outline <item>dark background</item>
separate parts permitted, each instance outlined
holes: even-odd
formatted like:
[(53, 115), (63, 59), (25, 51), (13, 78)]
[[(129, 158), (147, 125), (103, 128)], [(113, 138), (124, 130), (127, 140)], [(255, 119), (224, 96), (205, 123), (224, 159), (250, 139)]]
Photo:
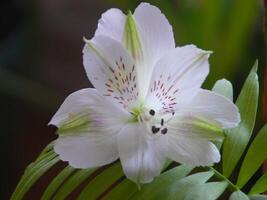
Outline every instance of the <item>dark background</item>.
[[(54, 127), (48, 127), (47, 123), (68, 94), (82, 88), (91, 86), (87, 78), (82, 65), (82, 59), (83, 35), (91, 39), (96, 28), (98, 19), (105, 10), (111, 7), (117, 7), (125, 11), (132, 10), (141, 2), (136, 0), (45, 0), (29, 1), (2, 0), (0, 4), (0, 123), (0, 148), (1, 154), (0, 171), (1, 175), (0, 188), (0, 199), (9, 199), (9, 198), (25, 168), (49, 142), (56, 138)], [(237, 95), (255, 59), (259, 58), (259, 74), (262, 88), (263, 56), (264, 41), (262, 32), (263, 20), (263, 8), (261, 0), (157, 0), (149, 2), (159, 7), (173, 26), (177, 45), (193, 43), (204, 49), (208, 49), (214, 51), (211, 57), (211, 72), (204, 86), (210, 89), (216, 80), (222, 78), (228, 78), (234, 85), (235, 95)], [(257, 127), (261, 126), (261, 112), (259, 112)], [(36, 189), (35, 193), (41, 192)]]

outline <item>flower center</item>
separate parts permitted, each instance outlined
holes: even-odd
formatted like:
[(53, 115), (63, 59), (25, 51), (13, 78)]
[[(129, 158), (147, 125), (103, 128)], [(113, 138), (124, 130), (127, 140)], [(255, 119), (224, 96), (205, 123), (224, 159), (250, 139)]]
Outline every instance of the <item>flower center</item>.
[(175, 113), (175, 112), (170, 113), (172, 114), (162, 114), (159, 112), (157, 113), (154, 109), (140, 108), (138, 109), (134, 109), (132, 113), (135, 122), (137, 122), (145, 124), (147, 128), (148, 132), (154, 135), (160, 134), (164, 135), (168, 133), (167, 123), (172, 120), (173, 117)]

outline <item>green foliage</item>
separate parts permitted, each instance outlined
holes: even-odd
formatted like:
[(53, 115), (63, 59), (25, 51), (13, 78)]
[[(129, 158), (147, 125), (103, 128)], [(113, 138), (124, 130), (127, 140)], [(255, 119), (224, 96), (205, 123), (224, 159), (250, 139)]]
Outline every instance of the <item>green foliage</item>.
[(266, 148), (267, 140), (267, 125), (265, 125), (260, 131), (255, 138), (250, 146), (246, 155), (243, 162), (239, 175), (237, 183), (238, 187), (243, 187), (249, 179), (258, 169), (260, 167), (267, 157), (267, 151), (263, 150)]
[[(248, 196), (240, 190), (246, 183), (261, 165), (267, 156), (265, 149), (265, 144), (267, 140), (267, 125), (263, 127), (252, 142), (244, 158), (236, 185), (229, 177), (235, 168), (245, 149), (250, 139), (254, 125), (258, 100), (258, 91), (257, 64), (256, 62), (244, 84), (236, 103), (240, 110), (241, 116), (241, 123), (237, 128), (229, 130), (225, 130), (226, 136), (222, 154), (223, 160), (223, 173), (213, 167), (201, 167), (193, 170), (193, 166), (182, 165), (171, 167), (169, 160), (166, 164), (164, 172), (151, 183), (142, 185), (139, 189), (134, 183), (124, 177), (123, 171), (119, 162), (97, 169), (93, 168), (87, 169), (75, 169), (69, 166), (64, 167), (50, 183), (42, 195), (41, 200), (48, 200), (50, 199), (61, 200), (65, 199), (79, 188), (80, 192), (78, 196), (78, 200), (89, 199), (118, 200), (116, 199), (134, 200), (159, 200), (163, 199), (168, 200), (216, 200), (226, 191), (231, 193), (229, 200), (262, 200), (267, 199), (266, 195), (257, 195), (267, 189), (267, 175), (265, 174), (260, 178), (252, 188)], [(13, 194), (10, 200), (22, 200), (24, 196), (37, 180), (48, 170), (60, 160), (53, 150), (53, 142), (45, 148), (34, 162), (28, 166)], [(224, 79), (216, 82), (212, 90), (232, 100), (233, 98), (233, 88), (231, 83)]]
[(198, 185), (191, 188), (190, 192), (188, 192), (185, 198), (185, 200), (197, 200), (195, 199), (202, 200), (214, 200), (218, 198), (224, 191), (226, 188), (228, 183), (223, 181), (224, 182), (212, 182), (204, 184), (203, 184), (199, 186)]
[(99, 196), (103, 193), (102, 192), (109, 188), (114, 182), (123, 176), (123, 172), (120, 163), (116, 163), (107, 169), (97, 176), (85, 186), (78, 198), (78, 200), (83, 200), (85, 199), (90, 200), (94, 200)]
[(11, 199), (14, 200), (19, 200), (23, 198), (23, 197), (26, 193), (37, 180), (48, 170), (56, 163), (60, 160), (59, 159), (57, 155), (51, 150), (46, 152), (46, 148), (45, 151), (40, 154), (36, 161), (32, 163), (26, 168), (25, 172), (12, 195)]
[(250, 194), (252, 195), (261, 193), (266, 191), (267, 189), (267, 173), (265, 173), (265, 174), (260, 177), (260, 178), (252, 188), (249, 193)]
[(212, 89), (212, 91), (213, 91), (226, 97), (230, 100), (233, 101), (233, 88), (231, 82), (225, 79), (222, 79), (217, 81)]
[(75, 190), (76, 186), (77, 187), (87, 178), (95, 171), (95, 169), (89, 168), (90, 169), (85, 169), (79, 170), (68, 178), (55, 194), (54, 199), (58, 200), (62, 200), (66, 198), (71, 192)]
[[(172, 169), (164, 173), (153, 181), (151, 184), (144, 185), (141, 190), (134, 193), (130, 199), (139, 200), (144, 200), (142, 199), (148, 200), (157, 198), (163, 194), (170, 194), (166, 192), (166, 190), (171, 190), (171, 186), (178, 180), (182, 178), (188, 174), (193, 168), (194, 167), (183, 165), (179, 166)], [(169, 187), (167, 188), (164, 186), (168, 185)], [(165, 199), (168, 196), (164, 196)]]
[(70, 175), (71, 174), (76, 170), (70, 166), (67, 166), (56, 176), (48, 186), (42, 196), (41, 200), (46, 200), (51, 198), (56, 191)]
[(258, 105), (259, 87), (257, 72), (258, 63), (256, 61), (247, 79), (246, 80), (244, 85), (236, 102), (240, 112), (241, 117), (241, 121), (239, 125), (235, 128), (231, 129), (225, 131), (226, 136), (223, 147), (223, 174), (228, 178), (231, 174), (242, 155), (248, 143), (252, 133), (254, 126), (256, 118), (257, 108)]
[(230, 197), (229, 200), (249, 200), (249, 197), (241, 191), (239, 190), (234, 192), (233, 192)]
[(267, 200), (267, 195), (254, 195), (256, 196), (252, 196), (251, 195), (250, 200)]

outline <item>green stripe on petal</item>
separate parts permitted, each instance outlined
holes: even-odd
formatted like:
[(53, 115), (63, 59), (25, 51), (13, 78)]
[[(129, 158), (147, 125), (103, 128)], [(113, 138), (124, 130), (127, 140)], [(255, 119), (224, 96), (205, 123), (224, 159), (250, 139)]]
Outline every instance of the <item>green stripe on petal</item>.
[(66, 134), (76, 132), (78, 133), (79, 132), (82, 130), (88, 130), (89, 126), (90, 126), (91, 122), (89, 118), (88, 114), (84, 114), (78, 113), (80, 114), (69, 114), (69, 116), (65, 122), (64, 121), (58, 129), (57, 132), (59, 134)]
[(127, 16), (124, 29), (123, 42), (123, 43), (127, 50), (131, 53), (132, 57), (136, 60), (142, 60), (143, 58), (143, 50), (141, 41), (137, 25), (133, 16), (131, 12), (129, 11)]

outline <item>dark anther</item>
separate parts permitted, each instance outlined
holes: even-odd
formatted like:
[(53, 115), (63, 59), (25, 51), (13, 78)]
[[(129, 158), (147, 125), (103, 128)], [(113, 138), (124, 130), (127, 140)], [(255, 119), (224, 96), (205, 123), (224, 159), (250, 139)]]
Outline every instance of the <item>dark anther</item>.
[(176, 112), (172, 112), (172, 115), (176, 114), (174, 113)]
[(158, 132), (159, 132), (160, 128), (158, 128), (154, 126), (152, 126), (152, 133), (155, 134)]
[(155, 112), (152, 108), (149, 112), (150, 115), (153, 116), (155, 115)]
[(165, 125), (164, 124), (164, 119), (162, 117), (161, 122), (161, 126)]
[(165, 135), (168, 131), (168, 130), (169, 129), (165, 128), (161, 130), (161, 133)]

